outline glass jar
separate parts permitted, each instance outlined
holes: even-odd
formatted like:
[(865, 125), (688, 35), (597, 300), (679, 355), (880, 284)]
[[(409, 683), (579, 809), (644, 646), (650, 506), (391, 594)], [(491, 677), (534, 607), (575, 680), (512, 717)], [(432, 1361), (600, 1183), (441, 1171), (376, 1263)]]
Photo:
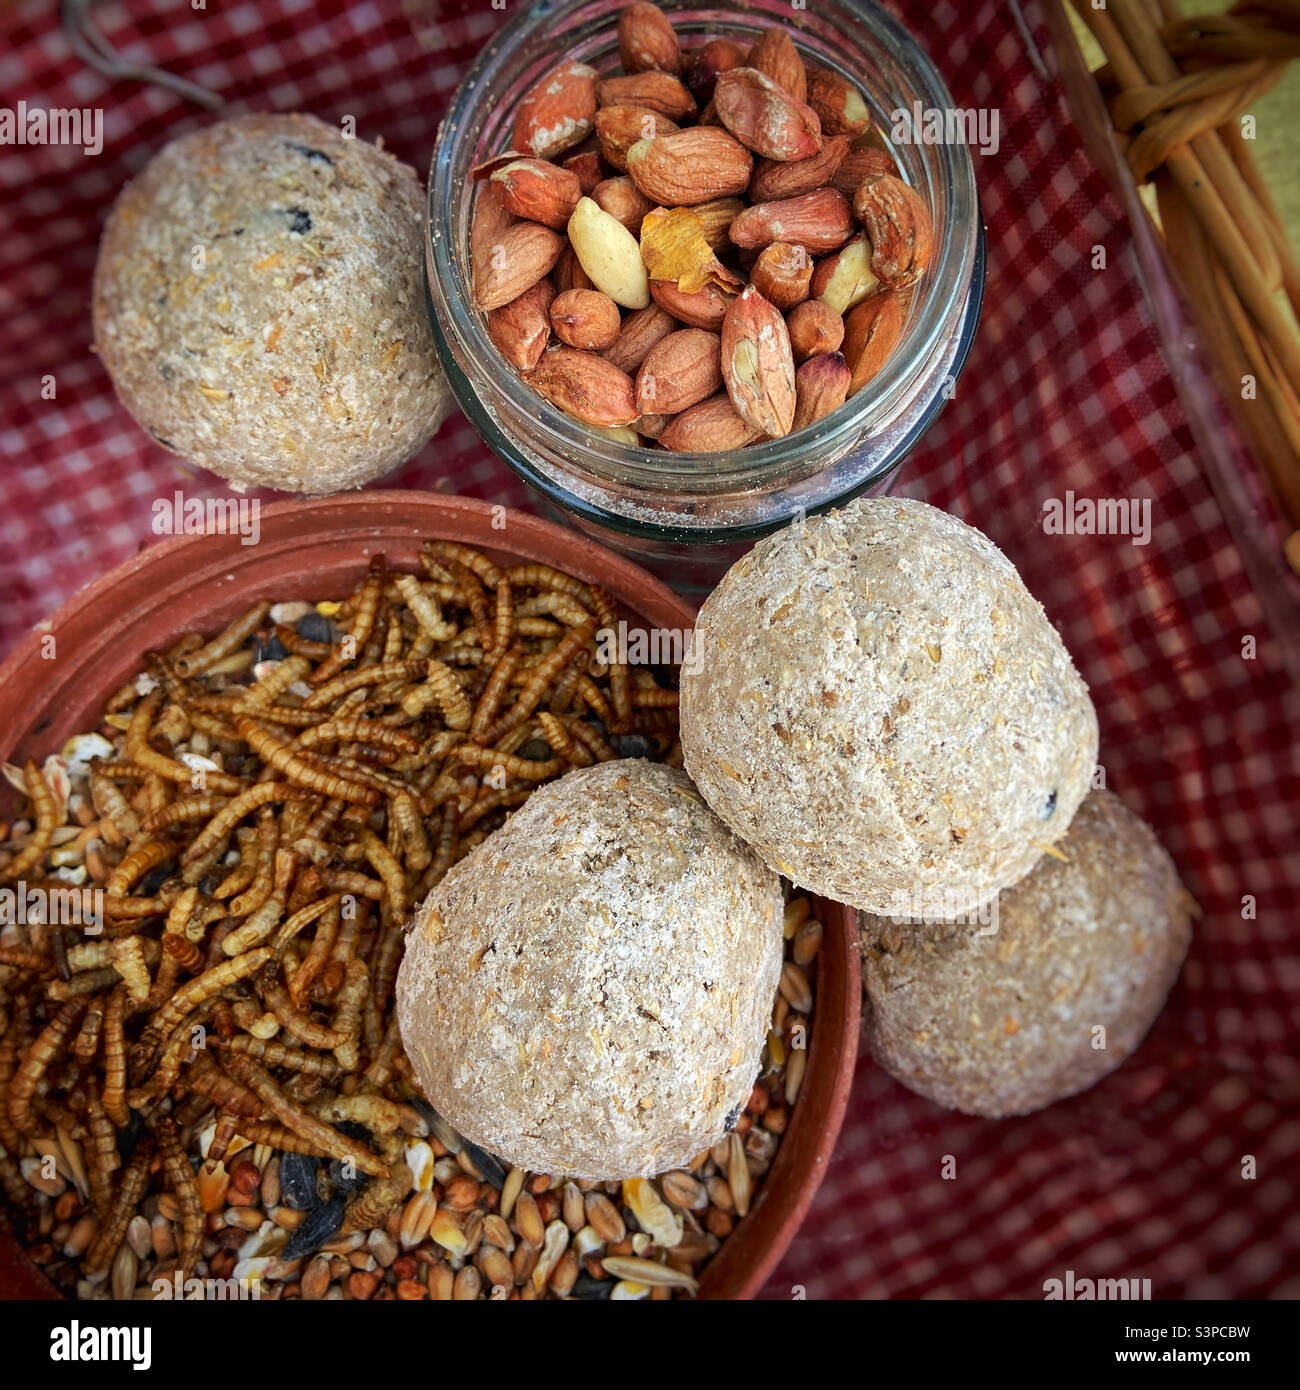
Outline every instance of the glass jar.
[[(961, 143), (897, 143), (891, 147), (905, 178), (925, 195), (934, 217), (934, 255), (914, 297), (901, 342), (879, 375), (840, 408), (805, 430), (720, 454), (678, 453), (624, 444), (594, 432), (541, 398), (501, 358), (471, 300), (469, 241), (476, 164), (510, 147), (514, 108), (531, 85), (556, 63), (571, 57), (606, 73), (618, 69), (616, 23), (622, 0), (555, 0), (524, 7), (487, 42), (454, 96), (439, 133), (429, 181), (427, 273), (439, 352), (458, 403), (491, 448), (549, 501), (552, 509), (607, 545), (630, 555), (680, 588), (707, 589), (756, 538), (801, 515), (822, 511), (864, 492), (886, 490), (893, 473), (952, 393), (978, 321), (983, 281), (982, 229), (971, 154)], [(719, 36), (748, 44), (767, 26), (785, 27), (808, 60), (843, 74), (863, 92), (878, 127), (888, 136), (895, 109), (952, 109), (952, 99), (930, 59), (896, 19), (867, 0), (819, 0), (815, 10), (792, 8), (787, 0), (753, 0), (743, 9), (660, 0), (685, 48)]]

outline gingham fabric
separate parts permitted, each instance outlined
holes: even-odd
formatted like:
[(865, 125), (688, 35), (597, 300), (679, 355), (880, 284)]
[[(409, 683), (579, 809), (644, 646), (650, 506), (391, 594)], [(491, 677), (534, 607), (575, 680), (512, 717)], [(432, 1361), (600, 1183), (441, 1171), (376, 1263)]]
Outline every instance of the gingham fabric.
[[(900, 486), (979, 525), (1010, 555), (1061, 631), (1092, 688), (1100, 719), (1106, 784), (1158, 828), (1204, 912), (1184, 973), (1151, 1035), (1133, 1059), (1093, 1091), (1027, 1119), (987, 1122), (956, 1116), (912, 1095), (863, 1057), (838, 1151), (815, 1206), (766, 1292), (778, 1297), (967, 1297), (1042, 1297), (1047, 1278), (1150, 1278), (1155, 1298), (1300, 1295), (1300, 1067), (1294, 1054), (1300, 985), (1296, 940), (1296, 708), (1277, 646), (1198, 460), (1138, 287), (1129, 230), (1063, 110), (1041, 12), (1029, 3), (1023, 30), (1007, 3), (910, 0), (895, 7), (936, 59), (959, 105), (999, 109), (1001, 151), (975, 160), (988, 227), (989, 273), (982, 329), (953, 403), (908, 464)], [(5, 102), (105, 108), (105, 152), (96, 159), (66, 148), (0, 149), (0, 568), (0, 651), (80, 586), (150, 541), (150, 501), (181, 486), (192, 496), (225, 495), (212, 478), (186, 469), (132, 425), (90, 349), (89, 288), (99, 230), (118, 187), (170, 138), (212, 118), (160, 88), (105, 80), (71, 56), (50, 0), (31, 0), (0, 12), (0, 86)], [(330, 121), (352, 114), (358, 129), (425, 171), (439, 114), (475, 49), (502, 19), (484, 0), (343, 5), (223, 0), (199, 12), (179, 0), (132, 0), (95, 6), (96, 22), (118, 48), (218, 90), (235, 109), (308, 110)], [(532, 507), (531, 497), (456, 415), (419, 456), (384, 485), (436, 488)], [(1149, 499), (1151, 539), (1044, 534), (1043, 501), (1077, 497)], [(1095, 245), (1109, 251), (1104, 274), (1090, 265)], [(55, 400), (41, 398), (44, 377), (54, 377)]]

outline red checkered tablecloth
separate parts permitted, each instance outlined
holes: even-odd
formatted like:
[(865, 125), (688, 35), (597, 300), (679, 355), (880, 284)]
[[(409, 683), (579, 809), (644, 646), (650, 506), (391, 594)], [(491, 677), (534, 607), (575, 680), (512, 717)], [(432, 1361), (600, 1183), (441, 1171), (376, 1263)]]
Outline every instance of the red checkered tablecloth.
[[(1133, 1059), (1094, 1091), (1029, 1118), (992, 1123), (952, 1115), (914, 1096), (863, 1059), (839, 1149), (817, 1203), (767, 1292), (781, 1298), (802, 1284), (810, 1297), (1040, 1297), (1048, 1277), (1149, 1277), (1156, 1298), (1300, 1295), (1300, 1067), (1295, 1048), (1299, 1008), (1296, 705), (1280, 649), (1197, 456), (1141, 295), (1127, 223), (1082, 149), (1052, 78), (1042, 11), (993, 1), (901, 0), (896, 6), (945, 72), (958, 104), (999, 110), (1001, 150), (975, 160), (988, 228), (989, 272), (982, 329), (954, 400), (906, 468), (902, 487), (981, 526), (1014, 560), (1057, 624), (1094, 692), (1107, 785), (1158, 827), (1204, 911), (1184, 974), (1150, 1037)], [(105, 149), (97, 159), (63, 147), (0, 148), (0, 651), (81, 585), (149, 542), (153, 498), (225, 492), (151, 443), (118, 405), (90, 346), (89, 291), (98, 233), (118, 187), (168, 140), (213, 118), (161, 88), (105, 79), (74, 59), (49, 0), (0, 9), (1, 104), (104, 107)], [(234, 109), (307, 110), (333, 122), (344, 116), (424, 171), (441, 109), (476, 48), (503, 19), (485, 0), (312, 5), (302, 0), (226, 0), (197, 11), (182, 0), (131, 0), (95, 6), (98, 26), (129, 57), (165, 66), (222, 94)], [(443, 489), (530, 507), (529, 496), (458, 415), (386, 485)], [(1066, 494), (1150, 499), (1151, 540), (1044, 534), (1042, 505)], [(1091, 268), (1095, 245), (1108, 248), (1106, 272)]]

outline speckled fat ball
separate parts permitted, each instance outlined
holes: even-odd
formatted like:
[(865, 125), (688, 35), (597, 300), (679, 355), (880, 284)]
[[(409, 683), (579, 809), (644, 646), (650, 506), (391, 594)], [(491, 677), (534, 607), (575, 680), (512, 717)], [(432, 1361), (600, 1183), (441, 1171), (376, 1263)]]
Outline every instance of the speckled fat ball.
[(1109, 792), (1093, 791), (1083, 803), (1058, 848), (1068, 863), (1046, 854), (1028, 876), (1001, 894), (986, 924), (901, 924), (871, 916), (862, 920), (863, 970), (867, 999), (864, 1030), (876, 1060), (903, 1084), (947, 1107), (986, 1117), (1026, 1114), (1086, 1089), (1116, 1068), (1137, 1048), (1158, 1014), (1181, 968), (1189, 944), (1191, 899), (1179, 880), (1174, 864), (1150, 827)]
[(943, 902), (946, 916), (960, 914), (1020, 878), (1065, 830), (1089, 786), (1097, 754), (1097, 722), (1086, 689), (1054, 628), (1004, 555), (983, 534), (923, 502), (895, 499), (863, 500), (770, 536), (734, 565), (699, 613), (692, 662), (682, 675), (680, 720), (686, 768), (716, 813), (776, 869), (805, 888), (871, 912), (896, 913), (903, 904)]
[(398, 1025), (420, 1089), (445, 1118), (472, 1141), (525, 1170), (599, 1180), (646, 1176), (684, 1165), (734, 1127), (756, 1079), (782, 963), (782, 893), (778, 878), (719, 822), (682, 772), (640, 760), (620, 760), (577, 770), (535, 791), (509, 821), (455, 866), (422, 905), (409, 932), (397, 987)]
[(105, 227), (94, 279), (94, 342), (125, 408), (162, 446), (219, 474), (237, 491), (253, 485), (316, 495), (353, 488), (379, 477), (417, 453), (449, 410), (450, 396), (436, 359), (426, 310), (422, 252), (423, 193), (415, 172), (379, 149), (309, 116), (259, 114), (225, 121), (171, 142), (121, 192)]

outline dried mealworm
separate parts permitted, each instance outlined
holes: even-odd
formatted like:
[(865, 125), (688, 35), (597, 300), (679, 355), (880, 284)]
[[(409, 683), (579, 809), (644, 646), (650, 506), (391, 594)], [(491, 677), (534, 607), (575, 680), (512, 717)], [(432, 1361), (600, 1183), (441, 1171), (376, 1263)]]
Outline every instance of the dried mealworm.
[(552, 713), (542, 712), (536, 717), (548, 744), (557, 757), (570, 761), (574, 760), (574, 745), (572, 737), (561, 721)]
[(43, 861), (61, 819), (58, 805), (40, 769), (30, 758), (24, 766), (24, 785), (36, 814), (36, 826), (30, 841), (0, 872), (0, 881), (21, 879), (25, 873)]
[(205, 1218), (193, 1172), (181, 1140), (181, 1132), (174, 1119), (165, 1116), (153, 1127), (167, 1179), (180, 1207), (180, 1238), (177, 1262), (183, 1278), (188, 1276), (199, 1256), (205, 1229)]
[(239, 1122), (238, 1134), (252, 1143), (264, 1145), (271, 1149), (321, 1158), (329, 1158), (334, 1156), (325, 1148), (305, 1138), (288, 1125), (248, 1119), (244, 1119)]
[(503, 573), (489, 558), (473, 548), (449, 541), (426, 541), (421, 548), (421, 561), (425, 560), (426, 556), (435, 561), (450, 562), (448, 567), (454, 572), (454, 565), (458, 563), (474, 574), (487, 588), (496, 589)]
[(304, 749), (321, 743), (354, 742), (390, 749), (409, 754), (418, 753), (421, 745), (418, 740), (400, 730), (365, 719), (337, 719), (326, 721), (305, 730), (297, 739), (296, 746)]
[[(194, 786), (196, 772), (183, 763), (155, 751), (149, 744), (148, 740), (153, 718), (162, 697), (162, 690), (155, 690), (141, 702), (133, 713), (126, 733), (125, 748), (127, 757), (164, 781)], [(242, 783), (236, 778), (217, 770), (204, 769), (202, 773), (204, 791), (235, 794), (242, 790)]]
[(104, 1109), (116, 1126), (125, 1127), (130, 1120), (125, 1101), (126, 1071), (126, 1047), (123, 1024), (126, 999), (125, 988), (120, 986), (111, 990), (105, 1008), (103, 1032), (104, 1076), (101, 1098)]
[(22, 1152), (22, 1136), (14, 1126), (9, 1115), (9, 1091), (18, 1063), (19, 1054), (27, 1041), (25, 1028), (19, 1020), (14, 1020), (0, 1041), (0, 1144), (11, 1156)]
[(405, 917), (408, 907), (405, 877), (401, 864), (392, 854), (382, 840), (369, 829), (364, 829), (358, 837), (358, 841), (367, 859), (382, 880), (386, 891), (387, 905), (390, 915), (399, 920)]
[[(311, 673), (308, 683), (317, 687), (334, 677), (348, 663), (360, 655), (373, 630), (385, 583), (382, 574), (371, 573), (362, 583), (356, 599), (351, 628), (334, 652)], [(374, 558), (382, 563), (381, 557)]]
[(291, 782), (330, 797), (371, 805), (379, 801), (379, 794), (371, 788), (351, 782), (337, 774), (325, 771), (294, 752), (291, 746), (280, 741), (272, 731), (244, 715), (236, 719), (240, 734), (259, 757)]
[(273, 704), (291, 685), (306, 678), (312, 670), (311, 664), (305, 657), (291, 655), (248, 687), (231, 708), (235, 711), (255, 713), (262, 718), (264, 708)]
[(588, 586), (571, 576), (544, 564), (527, 564), (507, 568), (504, 575), (514, 587), (529, 587), (545, 590), (557, 590), (574, 598), (585, 605), (590, 604), (591, 596)]
[(427, 661), (407, 658), (398, 661), (362, 668), (344, 673), (314, 691), (304, 702), (304, 710), (321, 710), (331, 705), (341, 697), (371, 686), (415, 679), (424, 673)]
[(530, 760), (503, 753), (494, 748), (485, 748), (472, 744), (465, 744), (455, 750), (455, 756), (466, 765), (493, 768), (500, 767), (509, 776), (531, 781), (540, 781), (554, 776), (562, 770), (564, 765), (560, 759), (554, 758), (543, 761)]
[(212, 1174), (225, 1158), (231, 1144), (238, 1135), (240, 1122), (240, 1117), (234, 1112), (222, 1109), (218, 1112), (218, 1116), (212, 1139), (209, 1144), (205, 1162), (206, 1171)]
[(31, 1110), (32, 1099), (48, 1068), (58, 1054), (72, 1028), (79, 1022), (85, 1001), (73, 999), (63, 1005), (31, 1044), (8, 1085), (8, 1115), (13, 1128), (23, 1135), (32, 1136), (36, 1131), (36, 1119)]
[(217, 636), (196, 651), (182, 655), (173, 662), (174, 669), (180, 677), (191, 678), (205, 672), (218, 661), (236, 651), (265, 623), (271, 607), (270, 601), (262, 601), (236, 619)]
[(477, 799), (460, 817), (460, 831), (466, 832), (486, 815), (498, 809), (511, 807), (521, 804), (531, 793), (533, 787), (530, 785), (493, 791)]
[(381, 1225), (390, 1212), (407, 1197), (414, 1185), (414, 1174), (404, 1158), (400, 1158), (389, 1166), (384, 1176), (370, 1186), (348, 1207), (339, 1234), (347, 1234), (353, 1231), (365, 1231)]
[[(125, 897), (133, 886), (151, 870), (174, 858), (176, 854), (176, 847), (170, 840), (148, 840), (130, 851), (111, 873), (106, 886), (106, 893), (111, 897)], [(106, 909), (113, 907), (106, 904)]]
[(449, 641), (456, 635), (456, 626), (444, 620), (436, 599), (428, 594), (415, 575), (404, 574), (397, 577), (395, 587), (419, 625), (432, 641), (440, 643)]
[(636, 688), (631, 693), (631, 701), (633, 709), (677, 709), (679, 702), (679, 691), (670, 689), (650, 688)]
[(203, 829), (185, 850), (183, 858), (187, 863), (197, 860), (225, 839), (239, 822), (251, 812), (272, 802), (280, 802), (302, 796), (302, 791), (286, 782), (262, 782), (244, 791), (224, 806)]
[(358, 1040), (360, 1033), (361, 1014), (369, 993), (369, 973), (362, 962), (353, 957), (347, 961), (344, 982), (338, 989), (333, 1027), (345, 1035), (346, 1041), (334, 1049), (334, 1056), (344, 1071), (356, 1071), (360, 1064)]
[(516, 642), (501, 652), (475, 707), (469, 727), (470, 737), (477, 739), (485, 735), (494, 720), (502, 698), (509, 687), (522, 655), (522, 645)]
[(249, 852), (255, 860), (255, 870), (249, 885), (229, 903), (232, 915), (245, 916), (258, 910), (268, 901), (274, 889), (274, 880), (279, 838), (279, 825), (274, 812), (267, 806), (259, 815), (256, 832), (256, 848)]
[(245, 1119), (256, 1118), (262, 1114), (262, 1103), (250, 1090), (229, 1076), (205, 1054), (199, 1054), (189, 1069), (187, 1075), (192, 1089), (212, 1102), (222, 1110), (235, 1114)]
[(150, 834), (185, 821), (210, 818), (227, 805), (229, 798), (207, 794), (174, 802), (146, 817), (140, 828)]
[(590, 644), (595, 628), (594, 620), (570, 631), (533, 671), (530, 678), (513, 707), (496, 725), (497, 736), (515, 727), (529, 717), (539, 704), (549, 685), (562, 668), (572, 662)]
[(295, 1005), (301, 1008), (311, 985), (327, 961), (339, 928), (340, 916), (340, 898), (332, 895), (327, 904), (326, 912), (319, 921), (307, 954), (292, 974), (289, 984), (289, 994)]
[(529, 619), (549, 614), (568, 627), (580, 626), (594, 616), (581, 604), (567, 595), (556, 591), (520, 601), (517, 609), (520, 619)]
[(420, 810), (414, 796), (408, 792), (397, 794), (390, 798), (388, 816), (390, 826), (397, 830), (407, 864), (414, 873), (421, 873), (428, 865), (432, 857)]
[(120, 1166), (116, 1128), (104, 1109), (101, 1098), (91, 1089), (87, 1102), (87, 1124), (90, 1140), (88, 1151), (91, 1194), (96, 1208), (102, 1216), (108, 1212), (112, 1194), (112, 1175)]
[(148, 1030), (159, 1039), (170, 1034), (179, 1022), (200, 1005), (229, 986), (247, 978), (262, 968), (271, 957), (271, 952), (265, 948), (259, 948), (225, 961), (182, 985), (150, 1023)]
[(426, 683), (407, 692), (402, 701), (402, 711), (414, 719), (431, 705), (437, 704), (449, 729), (464, 730), (470, 728), (471, 710), (452, 669), (439, 660), (429, 659), (426, 668)]
[(604, 694), (587, 673), (579, 673), (577, 684), (577, 692), (590, 710), (594, 713), (609, 727), (614, 717), (612, 709)]
[(387, 1167), (374, 1151), (325, 1124), (293, 1102), (267, 1070), (247, 1056), (232, 1052), (225, 1061), (234, 1078), (253, 1092), (275, 1119), (331, 1156), (341, 1159), (352, 1159), (358, 1168), (374, 1177), (387, 1176)]
[(82, 1275), (92, 1280), (106, 1273), (124, 1237), (127, 1226), (148, 1186), (153, 1152), (153, 1141), (147, 1136), (141, 1138), (123, 1173), (109, 1210), (83, 1261)]
[(143, 1004), (148, 996), (151, 982), (142, 939), (138, 936), (131, 936), (111, 942), (112, 964), (126, 986), (127, 996), (132, 1003)]
[(299, 636), (295, 629), (282, 624), (277, 624), (274, 629), (276, 637), (284, 648), (293, 655), (301, 656), (313, 661), (320, 661), (330, 656), (334, 650), (331, 642), (312, 641)]
[[(606, 724), (612, 733), (627, 732), (631, 716), (631, 707), (627, 663), (617, 661), (609, 663), (608, 672), (610, 697), (613, 707), (613, 719)], [(593, 587), (591, 592), (592, 604), (596, 611), (602, 629), (612, 632), (617, 630), (617, 610), (609, 593), (602, 588)]]
[(597, 730), (583, 720), (569, 716), (562, 716), (563, 722), (575, 739), (585, 745), (598, 761), (611, 761), (617, 759), (617, 753), (601, 736)]
[(107, 1000), (101, 998), (94, 998), (90, 1002), (73, 1047), (73, 1053), (80, 1061), (88, 1063), (97, 1055)]
[(496, 587), (493, 638), (491, 649), (493, 653), (503, 653), (508, 649), (514, 637), (516, 620), (515, 606), (512, 588), (508, 580), (502, 576)]
[(101, 831), (106, 842), (113, 845), (138, 833), (139, 827), (138, 819), (112, 779), (104, 774), (96, 763), (90, 772), (89, 783), (92, 802), (100, 817)]
[(333, 1049), (347, 1040), (347, 1034), (330, 1028), (295, 1007), (287, 990), (280, 980), (278, 963), (272, 961), (260, 972), (258, 984), (260, 996), (287, 1033), (300, 1043), (325, 1051)]
[(217, 1049), (246, 1054), (267, 1066), (318, 1076), (328, 1081), (338, 1080), (341, 1070), (333, 1057), (315, 1051), (274, 1040), (260, 1040), (244, 1034), (238, 1034), (228, 1039), (215, 1038), (211, 1041)]

